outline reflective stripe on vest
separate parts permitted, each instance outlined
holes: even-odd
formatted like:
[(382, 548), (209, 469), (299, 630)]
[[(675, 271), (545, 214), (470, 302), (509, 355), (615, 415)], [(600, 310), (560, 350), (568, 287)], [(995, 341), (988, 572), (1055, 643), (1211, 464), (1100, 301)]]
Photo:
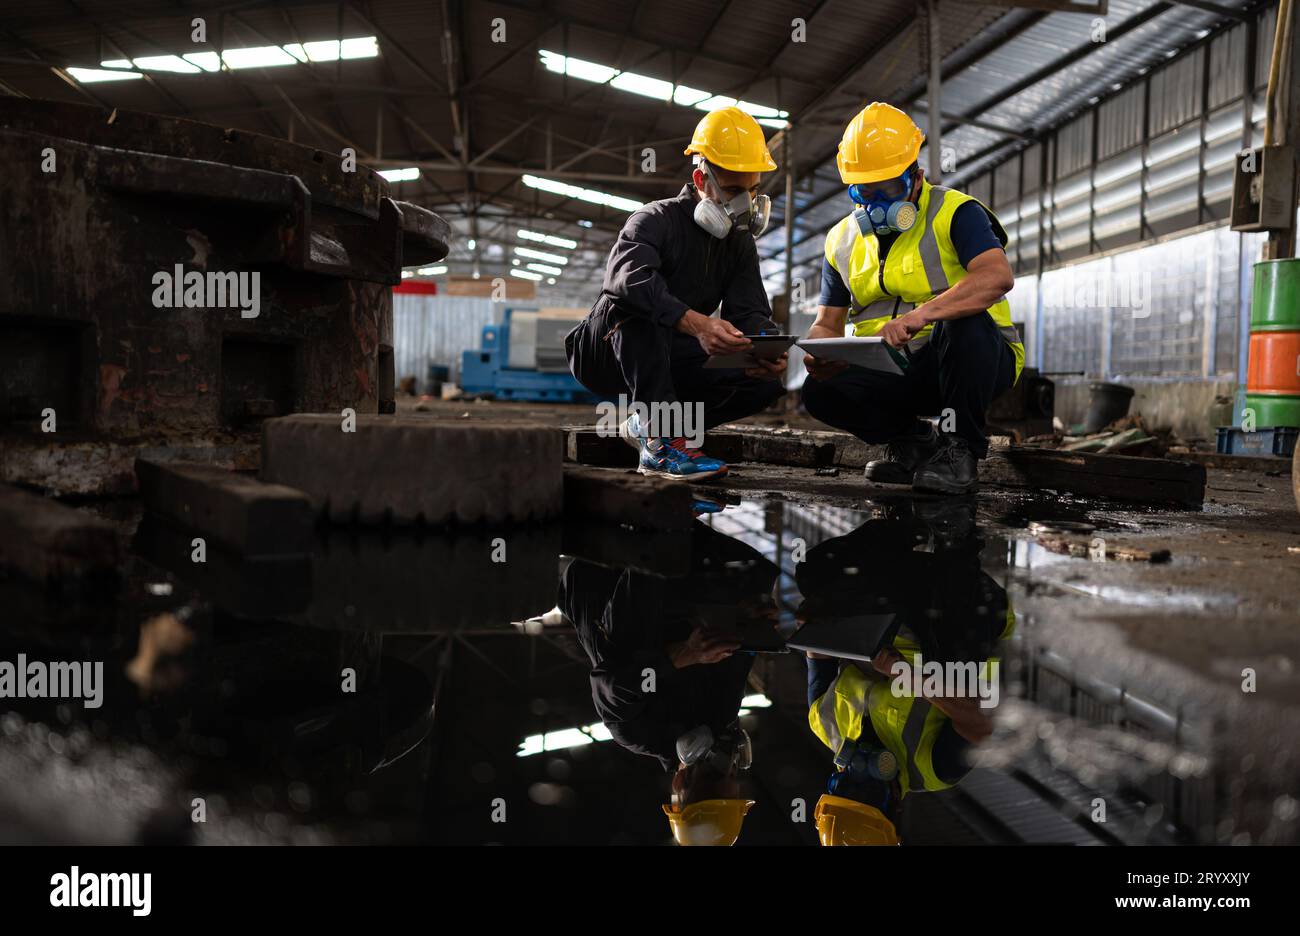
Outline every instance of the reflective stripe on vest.
[[(849, 290), (855, 336), (876, 335), (887, 321), (933, 298), (964, 278), (966, 274), (947, 234), (954, 213), (966, 201), (979, 201), (964, 193), (923, 181), (917, 223), (912, 229), (897, 236), (882, 266), (879, 260), (879, 241), (874, 235), (863, 236), (851, 214), (835, 225), (826, 237), (825, 256)], [(1004, 297), (987, 310), (1002, 336), (1014, 350), (1017, 380), (1024, 363), (1024, 345), (1011, 321), (1009, 305)], [(1005, 231), (994, 214), (982, 205), (1002, 243), (1006, 241)], [(924, 344), (933, 326), (925, 326), (912, 341)], [(909, 348), (915, 350), (918, 345), (909, 342)]]
[(939, 779), (932, 768), (932, 756), (934, 744), (948, 717), (928, 702), (907, 696), (893, 697), (889, 681), (870, 682), (855, 665), (846, 665), (823, 695), (809, 709), (809, 726), (837, 757), (845, 741), (855, 741), (861, 736), (864, 716), (869, 716), (876, 736), (895, 757), (900, 767), (900, 785), (904, 794), (912, 790), (943, 790), (950, 786)]

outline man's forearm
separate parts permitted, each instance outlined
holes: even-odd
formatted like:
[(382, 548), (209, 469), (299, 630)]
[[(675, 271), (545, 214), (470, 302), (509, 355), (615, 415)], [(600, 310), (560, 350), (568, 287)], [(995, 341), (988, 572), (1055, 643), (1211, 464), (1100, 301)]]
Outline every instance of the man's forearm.
[(1001, 278), (994, 275), (969, 275), (968, 277), (928, 302), (917, 308), (927, 324), (940, 321), (960, 319), (986, 311), (1002, 299), (1006, 292)]
[(699, 331), (710, 318), (688, 308), (673, 326), (677, 330), (693, 337), (698, 335)]
[(847, 315), (847, 307), (837, 307), (819, 306), (816, 318), (808, 333), (809, 338), (843, 337)]

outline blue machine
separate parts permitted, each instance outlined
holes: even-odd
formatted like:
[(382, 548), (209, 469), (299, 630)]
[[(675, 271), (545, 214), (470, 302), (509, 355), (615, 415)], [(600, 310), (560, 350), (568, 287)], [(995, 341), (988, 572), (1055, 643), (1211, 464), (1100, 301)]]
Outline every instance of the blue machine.
[(480, 350), (463, 350), (460, 383), (463, 392), (501, 399), (535, 402), (594, 402), (598, 398), (578, 383), (569, 371), (563, 342), (564, 336), (576, 322), (572, 319), (541, 316), (536, 311), (506, 308), (501, 325), (494, 324), (483, 327)]

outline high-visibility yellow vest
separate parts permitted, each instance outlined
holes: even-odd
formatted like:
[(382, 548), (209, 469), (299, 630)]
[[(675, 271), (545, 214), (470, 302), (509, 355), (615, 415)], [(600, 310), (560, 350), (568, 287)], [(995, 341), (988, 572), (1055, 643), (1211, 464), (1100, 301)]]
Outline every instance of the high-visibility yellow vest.
[[(951, 223), (956, 210), (967, 201), (975, 201), (988, 214), (994, 231), (1004, 246), (1008, 240), (1004, 229), (992, 211), (968, 194), (923, 181), (916, 222), (911, 229), (896, 236), (882, 265), (879, 259), (879, 243), (875, 234), (863, 235), (852, 213), (841, 220), (826, 234), (824, 257), (838, 273), (851, 295), (850, 319), (856, 336), (875, 336), (889, 319), (903, 314), (950, 288), (968, 275), (951, 240)], [(1004, 297), (987, 310), (1015, 354), (1015, 372), (1017, 381), (1024, 363), (1025, 349), (1011, 319), (1009, 304)], [(933, 326), (926, 325), (909, 343), (909, 349), (916, 350), (928, 340)]]
[[(861, 737), (864, 717), (869, 717), (874, 733), (894, 756), (899, 766), (899, 781), (903, 796), (912, 791), (939, 791), (953, 786), (940, 779), (933, 767), (933, 749), (940, 733), (949, 717), (926, 700), (907, 695), (895, 696), (891, 688), (892, 680), (871, 680), (854, 664), (847, 664), (824, 693), (810, 707), (808, 717), (811, 730), (837, 757), (846, 742), (856, 741)], [(913, 666), (919, 649), (915, 642), (901, 636), (894, 639), (894, 649)], [(1008, 600), (1006, 624), (998, 640), (1008, 639), (1015, 627), (1014, 610)], [(997, 656), (991, 656), (981, 666), (981, 677), (988, 679), (992, 672), (991, 664), (999, 661)]]

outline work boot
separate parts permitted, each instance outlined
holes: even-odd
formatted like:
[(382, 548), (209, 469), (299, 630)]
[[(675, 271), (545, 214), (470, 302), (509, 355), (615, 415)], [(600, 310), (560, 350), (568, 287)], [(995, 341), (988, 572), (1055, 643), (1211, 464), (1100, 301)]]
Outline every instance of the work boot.
[(888, 484), (912, 484), (916, 470), (938, 450), (941, 439), (934, 427), (927, 424), (928, 432), (899, 437), (887, 443), (885, 460), (872, 460), (865, 466), (865, 477), (872, 482)]
[(662, 477), (671, 480), (702, 481), (721, 477), (727, 473), (727, 463), (706, 456), (698, 449), (688, 447), (685, 438), (641, 438), (639, 446), (640, 456), (638, 470), (641, 474)]
[(917, 469), (913, 482), (913, 489), (918, 491), (947, 494), (966, 494), (974, 491), (977, 486), (977, 460), (965, 439), (955, 435), (945, 434), (940, 447), (926, 462)]
[(952, 549), (972, 539), (977, 533), (975, 504), (973, 498), (939, 500), (919, 499), (915, 501), (915, 515), (924, 525), (935, 545), (944, 549)]

